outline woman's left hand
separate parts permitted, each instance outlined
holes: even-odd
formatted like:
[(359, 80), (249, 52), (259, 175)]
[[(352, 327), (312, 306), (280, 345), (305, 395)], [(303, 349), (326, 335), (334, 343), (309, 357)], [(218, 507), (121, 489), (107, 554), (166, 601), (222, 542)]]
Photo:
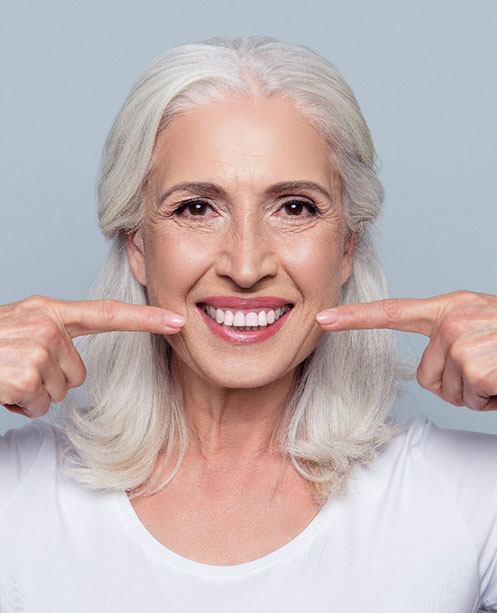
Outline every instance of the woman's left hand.
[(477, 411), (497, 411), (497, 296), (462, 290), (425, 299), (401, 299), (393, 298), (365, 303), (348, 304), (322, 311), (315, 316), (338, 314), (336, 323), (319, 322), (325, 331), (335, 331), (355, 329), (387, 328), (422, 334), (430, 338), (417, 370), (417, 380), (420, 385), (453, 405), (464, 406)]

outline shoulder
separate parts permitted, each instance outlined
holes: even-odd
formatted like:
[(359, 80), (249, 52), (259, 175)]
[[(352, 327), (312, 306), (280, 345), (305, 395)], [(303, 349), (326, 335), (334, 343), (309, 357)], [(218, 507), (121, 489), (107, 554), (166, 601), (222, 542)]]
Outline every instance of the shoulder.
[(34, 471), (43, 470), (47, 462), (56, 457), (57, 442), (64, 435), (60, 429), (41, 418), (36, 418), (20, 427), (11, 429), (0, 435), (0, 508), (22, 482)]
[(362, 489), (357, 492), (363, 495), (360, 501), (373, 499), (373, 526), (381, 525), (377, 519), (388, 517), (388, 537), (395, 542), (395, 533), (408, 536), (407, 543), (415, 542), (417, 550), (430, 552), (430, 559), (438, 559), (445, 563), (458, 565), (468, 563), (467, 570), (471, 572), (471, 560), (474, 560), (480, 597), (487, 610), (497, 611), (497, 435), (437, 426), (428, 416), (417, 414), (402, 422), (402, 431), (390, 440), (380, 454), (378, 464), (368, 471), (366, 498)]
[(497, 435), (437, 426), (429, 417), (421, 414), (410, 417), (399, 434), (392, 439), (380, 457), (379, 463), (388, 473), (401, 471), (403, 485), (411, 484), (415, 475), (418, 480), (424, 478), (425, 489), (433, 488), (450, 500), (462, 517), (473, 526), (481, 523), (489, 526), (497, 517)]
[(6, 463), (14, 462), (20, 467), (24, 464), (29, 462), (37, 454), (45, 439), (52, 442), (54, 435), (52, 426), (41, 418), (35, 418), (21, 427), (13, 428), (0, 435), (0, 455), (2, 468)]
[(497, 435), (479, 432), (440, 427), (424, 415), (415, 417), (410, 427), (412, 444), (429, 467), (455, 494), (459, 486), (466, 482), (473, 488), (493, 489), (497, 497)]
[(471, 539), (477, 556), (482, 590), (487, 602), (497, 607), (497, 435), (493, 434), (439, 427), (429, 419), (423, 416), (416, 419), (411, 425), (413, 447), (436, 480), (442, 493), (450, 500), (462, 520)]

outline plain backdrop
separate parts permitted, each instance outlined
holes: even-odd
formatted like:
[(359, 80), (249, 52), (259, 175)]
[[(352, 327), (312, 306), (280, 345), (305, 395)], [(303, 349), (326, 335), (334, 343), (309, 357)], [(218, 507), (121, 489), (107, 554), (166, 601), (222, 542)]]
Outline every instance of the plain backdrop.
[[(96, 176), (104, 141), (119, 108), (138, 75), (166, 48), (216, 35), (229, 36), (264, 34), (309, 46), (340, 68), (354, 91), (371, 130), (381, 164), (381, 177), (386, 190), (385, 208), (380, 222), (381, 250), (392, 297), (427, 297), (463, 288), (497, 295), (497, 148), (497, 2), (449, 0), (406, 2), (380, 0), (346, 1), (202, 1), (46, 0), (42, 1), (0, 0), (0, 63), (1, 86), (0, 117), (1, 228), (0, 305), (38, 294), (73, 300), (85, 299), (108, 248), (96, 225)], [(497, 433), (497, 413), (480, 413), (447, 404), (412, 381), (399, 409), (427, 414), (438, 426)], [(419, 361), (428, 341), (426, 337), (398, 332), (402, 350)], [(0, 407), (0, 433), (30, 421)]]

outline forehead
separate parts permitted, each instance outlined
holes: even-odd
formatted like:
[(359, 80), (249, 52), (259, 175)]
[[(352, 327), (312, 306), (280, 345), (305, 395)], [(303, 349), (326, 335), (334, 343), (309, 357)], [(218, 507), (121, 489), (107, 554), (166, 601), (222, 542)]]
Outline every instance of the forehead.
[(157, 137), (153, 154), (152, 176), (158, 180), (162, 187), (178, 181), (190, 181), (211, 180), (225, 185), (254, 184), (293, 180), (305, 180), (331, 184), (333, 172), (329, 146), (321, 134), (287, 99), (275, 96), (263, 99), (237, 98), (208, 104), (198, 109), (177, 115)]

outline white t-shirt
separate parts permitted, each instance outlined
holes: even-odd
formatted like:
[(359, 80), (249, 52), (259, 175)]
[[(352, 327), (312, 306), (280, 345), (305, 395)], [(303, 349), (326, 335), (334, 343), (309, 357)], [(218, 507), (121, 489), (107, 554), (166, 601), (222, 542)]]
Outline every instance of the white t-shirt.
[(210, 565), (187, 559), (164, 546), (144, 528), (124, 492), (92, 491), (62, 477), (57, 465), (55, 449), (61, 432), (41, 417), (0, 437), (0, 612), (5, 613), (138, 613), (278, 613), (473, 613), (480, 607), (497, 612), (497, 436), (439, 428), (424, 416), (415, 416), (406, 431), (388, 442), (373, 464), (358, 468), (345, 499), (331, 498), (303, 531), (277, 550), (254, 561), (230, 566)]

